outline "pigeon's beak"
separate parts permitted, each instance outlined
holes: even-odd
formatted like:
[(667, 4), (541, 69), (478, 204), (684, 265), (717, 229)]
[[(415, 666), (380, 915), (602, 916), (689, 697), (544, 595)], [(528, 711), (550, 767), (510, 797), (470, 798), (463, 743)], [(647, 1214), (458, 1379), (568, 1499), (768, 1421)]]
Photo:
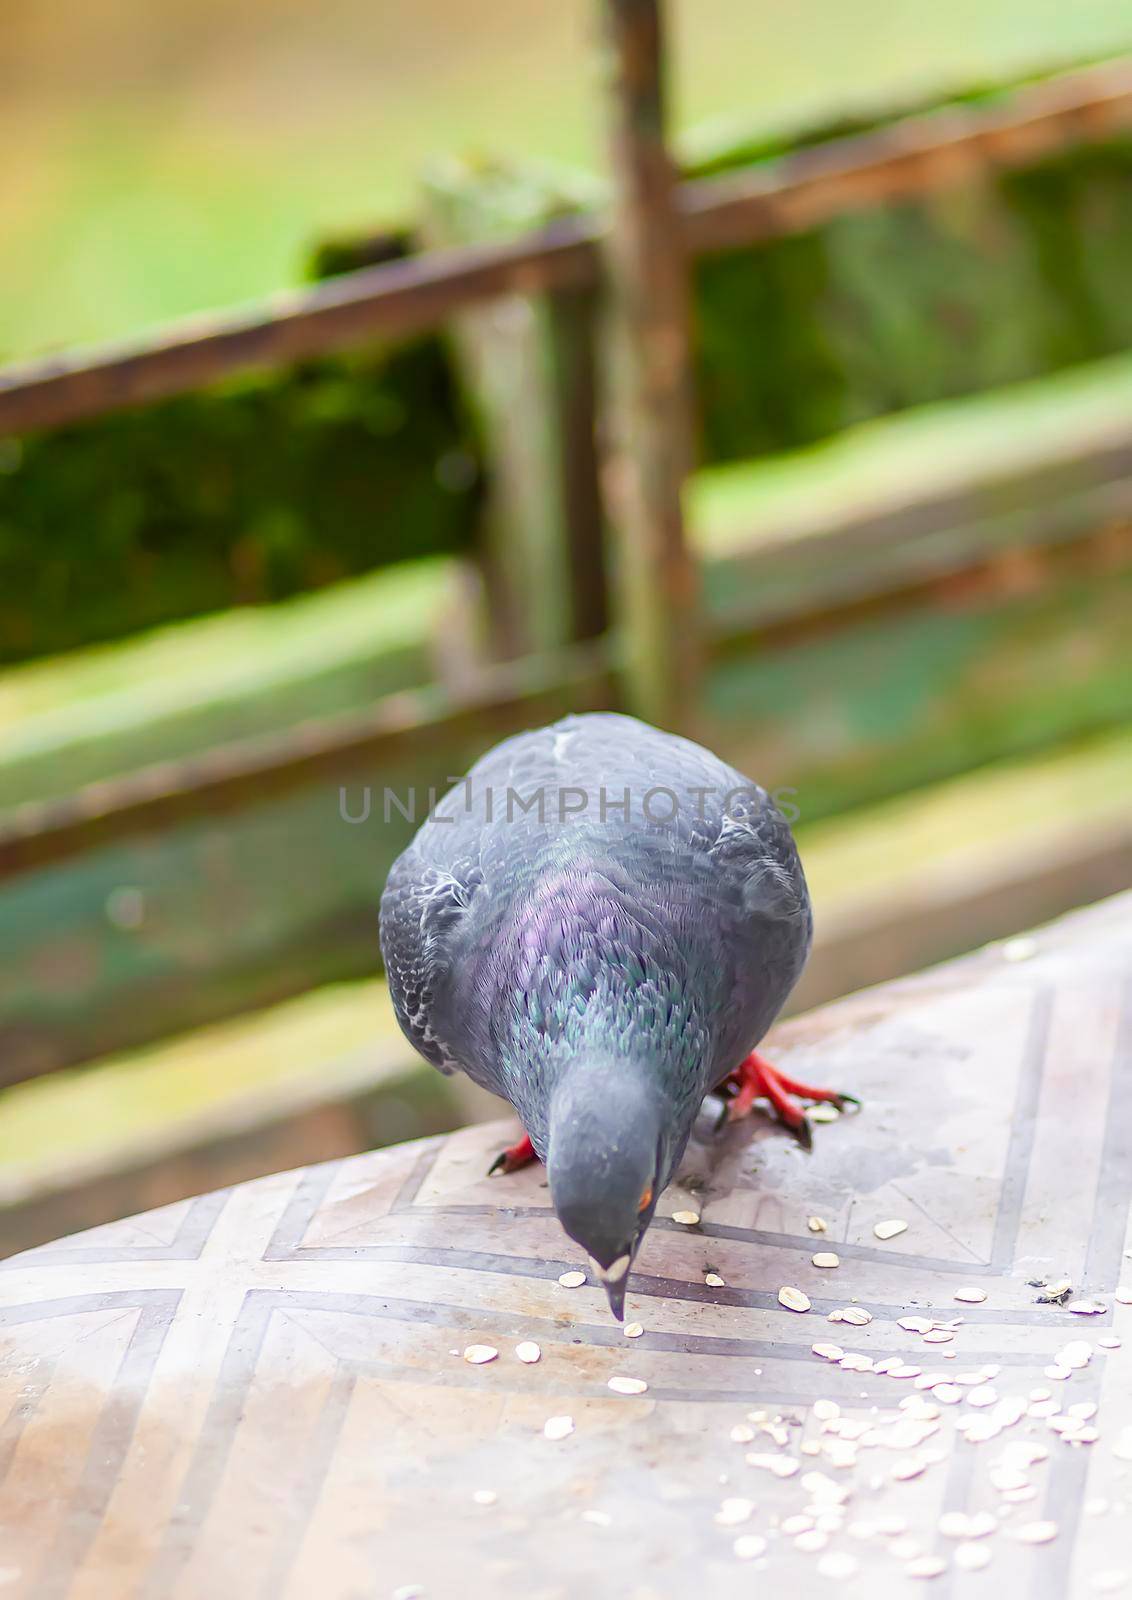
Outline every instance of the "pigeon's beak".
[(628, 1280), (631, 1264), (631, 1256), (627, 1254), (614, 1261), (608, 1268), (598, 1266), (598, 1272), (606, 1292), (611, 1311), (618, 1321), (624, 1321), (624, 1305)]

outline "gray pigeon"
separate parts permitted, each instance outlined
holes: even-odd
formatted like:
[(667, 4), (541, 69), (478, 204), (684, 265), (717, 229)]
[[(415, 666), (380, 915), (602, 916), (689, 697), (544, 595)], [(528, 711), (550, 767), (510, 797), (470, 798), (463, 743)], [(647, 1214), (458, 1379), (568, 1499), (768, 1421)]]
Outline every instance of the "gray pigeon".
[(700, 746), (623, 715), (590, 713), (509, 738), (483, 757), (438, 805), (391, 870), (381, 905), (382, 950), (398, 1022), (415, 1049), (446, 1074), (457, 1069), (513, 1105), (528, 1137), (501, 1155), (493, 1170), (510, 1170), (537, 1155), (546, 1165), (553, 1204), (563, 1227), (594, 1258), (616, 1317), (622, 1317), (627, 1275), (661, 1193), (676, 1171), (706, 1093), (726, 1084), (731, 1116), (743, 1113), (762, 1095), (807, 1143), (809, 1124), (789, 1094), (843, 1103), (851, 1098), (793, 1083), (752, 1052), (791, 992), (808, 956), (813, 925), (806, 883), (788, 825), (764, 791)]

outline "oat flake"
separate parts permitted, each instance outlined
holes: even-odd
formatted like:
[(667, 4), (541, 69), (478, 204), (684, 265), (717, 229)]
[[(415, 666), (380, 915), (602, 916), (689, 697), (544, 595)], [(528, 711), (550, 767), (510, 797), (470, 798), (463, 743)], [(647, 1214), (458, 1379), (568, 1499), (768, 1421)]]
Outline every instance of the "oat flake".
[(1056, 1538), (1058, 1533), (1058, 1525), (1051, 1521), (1035, 1521), (1021, 1526), (1014, 1531), (1014, 1537), (1021, 1542), (1029, 1544), (1042, 1544), (1050, 1542)]
[(607, 1387), (615, 1393), (632, 1396), (641, 1395), (647, 1391), (648, 1386), (646, 1381), (638, 1378), (618, 1375), (612, 1377), (608, 1380)]

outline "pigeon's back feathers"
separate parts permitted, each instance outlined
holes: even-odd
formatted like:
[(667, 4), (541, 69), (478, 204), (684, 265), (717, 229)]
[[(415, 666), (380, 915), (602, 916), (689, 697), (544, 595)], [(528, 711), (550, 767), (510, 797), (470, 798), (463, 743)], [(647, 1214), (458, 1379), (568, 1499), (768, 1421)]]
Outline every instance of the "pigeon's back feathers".
[(397, 1021), (419, 1052), (445, 1072), (459, 1066), (476, 1081), (512, 1100), (539, 1149), (549, 1093), (570, 1054), (648, 1055), (665, 1091), (683, 1115), (759, 1041), (801, 972), (812, 936), (808, 893), (788, 825), (761, 789), (699, 746), (624, 716), (594, 713), (514, 736), (485, 755), (439, 805), (392, 869), (382, 902), (382, 945)]

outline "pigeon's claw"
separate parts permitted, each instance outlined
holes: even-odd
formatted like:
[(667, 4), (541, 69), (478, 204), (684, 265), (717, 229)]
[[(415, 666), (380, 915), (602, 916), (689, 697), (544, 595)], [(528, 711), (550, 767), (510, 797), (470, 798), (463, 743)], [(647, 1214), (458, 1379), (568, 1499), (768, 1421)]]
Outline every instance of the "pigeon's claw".
[(840, 1112), (855, 1114), (861, 1109), (862, 1102), (859, 1097), (842, 1092), (829, 1096), (830, 1101)]
[(488, 1170), (488, 1177), (511, 1173), (537, 1160), (537, 1155), (528, 1135), (524, 1134), (522, 1138), (511, 1146), (504, 1149), (497, 1157)]
[(790, 1128), (791, 1133), (801, 1148), (808, 1152), (813, 1150), (813, 1127), (809, 1118), (803, 1113), (800, 1122)]
[(729, 1094), (722, 1121), (735, 1121), (750, 1113), (756, 1100), (763, 1098), (769, 1101), (777, 1116), (806, 1150), (812, 1148), (812, 1127), (803, 1109), (792, 1097), (832, 1104), (840, 1111), (861, 1106), (857, 1097), (828, 1089), (814, 1087), (788, 1077), (753, 1051), (719, 1086)]

